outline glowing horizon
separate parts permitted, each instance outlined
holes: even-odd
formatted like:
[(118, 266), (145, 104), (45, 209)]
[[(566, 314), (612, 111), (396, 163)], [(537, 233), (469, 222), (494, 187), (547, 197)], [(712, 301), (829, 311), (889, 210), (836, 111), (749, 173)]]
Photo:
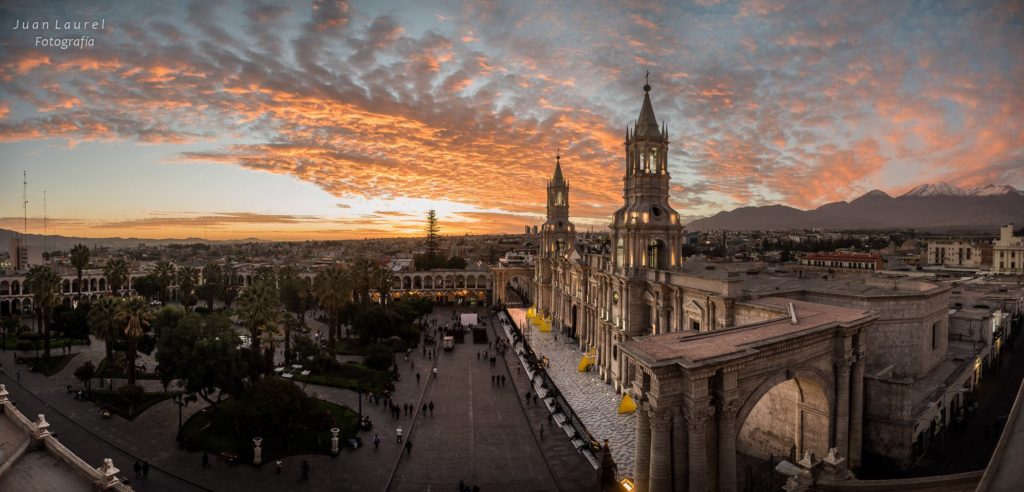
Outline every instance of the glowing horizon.
[[(571, 213), (580, 230), (602, 229), (621, 200), (624, 132), (639, 112), (645, 70), (650, 70), (655, 113), (669, 127), (673, 202), (686, 221), (743, 206), (782, 204), (806, 210), (878, 189), (896, 195), (923, 183), (946, 181), (962, 186), (1007, 184), (1024, 189), (1024, 39), (1024, 14), (1019, 3), (990, 1), (968, 6), (814, 2), (800, 7), (782, 2), (699, 0), (683, 5), (531, 5), (521, 2), (439, 3), (314, 0), (281, 5), (242, 2), (138, 3), (14, 2), (0, 8), (0, 206), (0, 228), (22, 231), (22, 169), (28, 170), (30, 233), (42, 234), (42, 190), (47, 190), (47, 233), (80, 237), (328, 239), (422, 235), (425, 210), (437, 209), (446, 234), (517, 233), (544, 220), (544, 184), (553, 170), (556, 148), (571, 188)], [(59, 20), (103, 21), (101, 30), (86, 26), (70, 34), (92, 38), (94, 46), (82, 49), (38, 45), (36, 38), (66, 34), (30, 24)]]

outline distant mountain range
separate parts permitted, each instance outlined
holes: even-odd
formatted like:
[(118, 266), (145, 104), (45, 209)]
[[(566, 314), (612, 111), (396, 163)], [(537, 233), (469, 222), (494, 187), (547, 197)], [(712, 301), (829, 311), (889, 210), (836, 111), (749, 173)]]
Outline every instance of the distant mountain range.
[[(184, 244), (208, 242), (219, 243), (246, 242), (258, 242), (263, 240), (253, 238), (218, 241), (209, 241), (199, 238), (167, 239), (150, 239), (113, 237), (109, 238), (92, 238), (72, 237), (56, 235), (47, 235), (44, 240), (48, 251), (69, 250), (73, 245), (81, 243), (91, 247), (98, 246), (116, 248), (134, 247), (143, 244), (150, 246), (174, 244)], [(10, 238), (20, 236), (19, 232), (0, 228), (0, 252), (10, 252)], [(28, 234), (28, 243), (31, 249), (42, 247), (45, 236), (37, 234)]]
[(839, 229), (887, 229), (910, 228), (940, 232), (947, 231), (973, 231), (994, 233), (999, 226), (1013, 222), (1024, 226), (1024, 192), (1008, 185), (988, 185), (970, 189), (963, 189), (946, 182), (921, 185), (895, 198), (880, 190), (873, 190), (854, 200), (830, 203), (813, 210), (803, 210), (781, 205), (754, 207), (744, 207), (690, 222), (686, 227), (692, 231), (721, 230), (780, 230), (814, 228)]

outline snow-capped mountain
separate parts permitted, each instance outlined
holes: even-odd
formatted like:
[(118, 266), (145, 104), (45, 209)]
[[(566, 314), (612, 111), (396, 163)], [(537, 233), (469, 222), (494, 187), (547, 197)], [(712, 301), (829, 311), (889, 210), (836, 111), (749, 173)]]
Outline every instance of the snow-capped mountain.
[(998, 186), (991, 184), (968, 189), (964, 189), (945, 182), (941, 182), (933, 184), (922, 184), (901, 195), (901, 197), (919, 197), (942, 196), (995, 196), (1011, 194), (1021, 194), (1021, 192), (1012, 186), (1008, 185), (1002, 185)]

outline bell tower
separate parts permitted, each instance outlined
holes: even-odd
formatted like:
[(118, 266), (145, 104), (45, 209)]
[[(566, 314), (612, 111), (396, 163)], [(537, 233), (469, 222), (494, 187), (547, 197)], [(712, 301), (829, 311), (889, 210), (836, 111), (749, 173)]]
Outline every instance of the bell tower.
[(682, 262), (681, 256), (683, 229), (678, 213), (669, 205), (669, 192), (670, 178), (667, 165), (668, 145), (667, 126), (658, 126), (650, 96), (651, 85), (644, 83), (644, 96), (639, 116), (632, 130), (626, 129), (625, 150), (624, 205), (616, 211), (611, 228), (612, 232), (613, 260), (616, 270), (627, 276), (642, 276), (645, 269), (669, 270), (679, 267)]
[(550, 258), (563, 255), (573, 247), (575, 236), (575, 227), (569, 219), (569, 185), (564, 179), (560, 165), (560, 151), (556, 156), (556, 164), (553, 177), (547, 184), (547, 218), (542, 227), (542, 247), (541, 256)]

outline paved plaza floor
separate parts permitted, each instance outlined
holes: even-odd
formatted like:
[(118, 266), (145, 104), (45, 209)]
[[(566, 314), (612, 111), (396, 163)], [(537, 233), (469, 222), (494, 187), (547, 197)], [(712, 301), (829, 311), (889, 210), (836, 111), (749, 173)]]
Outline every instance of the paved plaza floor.
[[(201, 469), (201, 453), (180, 450), (175, 440), (179, 409), (169, 400), (158, 403), (131, 422), (117, 416), (105, 420), (94, 403), (75, 400), (65, 386), (81, 387), (72, 372), (88, 359), (97, 365), (104, 355), (104, 343), (97, 341), (74, 350), (77, 354), (64, 370), (49, 378), (14, 364), (14, 351), (0, 352), (0, 382), (6, 385), (19, 409), (31, 418), (43, 412), (59, 440), (88, 463), (98, 467), (104, 458), (112, 458), (137, 491), (239, 490), (383, 490), (390, 483), (390, 490), (455, 490), (460, 479), (483, 490), (562, 491), (594, 489), (586, 481), (589, 465), (565, 439), (539, 439), (537, 427), (546, 421), (540, 413), (529, 417), (511, 380), (503, 387), (491, 386), (490, 374), (512, 375), (500, 357), (495, 367), (475, 357), (487, 345), (473, 345), (470, 338), (449, 354), (438, 349), (439, 378), (428, 382), (426, 376), (434, 359), (427, 359), (421, 350), (414, 351), (409, 362), (398, 356), (400, 376), (393, 395), (397, 404), (435, 402), (434, 415), (403, 416), (394, 421), (383, 406), (362, 400), (362, 411), (374, 420), (374, 431), (359, 433), (365, 445), (359, 449), (344, 448), (338, 456), (307, 455), (284, 458), (283, 473), (277, 474), (271, 462), (259, 467), (246, 464), (229, 465), (212, 458), (210, 469)], [(305, 392), (358, 410), (361, 399), (353, 390), (303, 384)], [(414, 443), (410, 454), (395, 442), (395, 428), (400, 425)], [(132, 467), (136, 460), (150, 462), (149, 478), (135, 478)], [(183, 409), (184, 421), (207, 406), (201, 401)], [(305, 459), (312, 466), (309, 481), (300, 481), (300, 463)], [(449, 321), (452, 308), (439, 307), (432, 317)], [(374, 432), (383, 439), (378, 450), (371, 445)], [(139, 381), (154, 391), (161, 385), (156, 381)], [(415, 372), (421, 372), (421, 383), (416, 383)], [(125, 382), (114, 380), (115, 388)]]
[(624, 475), (631, 476), (633, 471), (635, 447), (635, 418), (633, 414), (622, 415), (617, 413), (621, 398), (610, 385), (603, 383), (595, 371), (578, 373), (578, 366), (584, 354), (567, 337), (557, 337), (554, 331), (546, 333), (530, 328), (526, 319), (527, 309), (509, 309), (510, 315), (523, 332), (537, 356), (547, 356), (550, 362), (547, 372), (594, 438), (600, 442), (607, 439), (620, 476)]

